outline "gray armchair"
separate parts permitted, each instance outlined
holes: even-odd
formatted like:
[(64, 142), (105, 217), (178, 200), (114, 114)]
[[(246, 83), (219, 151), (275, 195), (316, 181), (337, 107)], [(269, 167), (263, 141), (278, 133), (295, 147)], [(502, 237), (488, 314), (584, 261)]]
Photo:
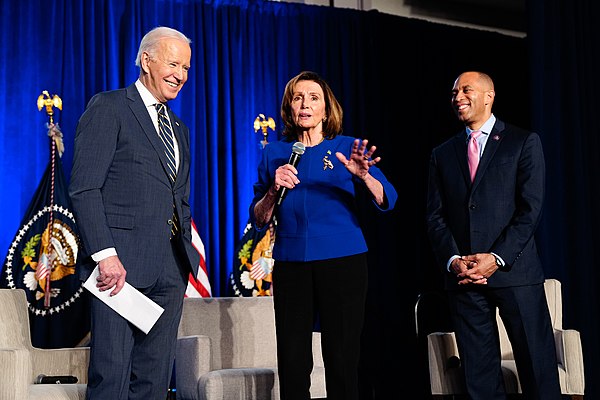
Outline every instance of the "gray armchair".
[[(272, 297), (216, 297), (214, 298), (185, 298), (179, 332), (176, 356), (176, 384), (178, 400), (279, 400), (279, 388), (277, 370), (274, 314)], [(314, 367), (311, 376), (311, 398), (325, 398), (325, 376), (320, 344), (320, 333), (313, 333), (313, 353)]]
[[(87, 371), (89, 360), (89, 348), (85, 347), (53, 349), (41, 349), (33, 347), (31, 341), (28, 306), (25, 292), (21, 289), (0, 289), (0, 356), (0, 364), (2, 368), (0, 375), (0, 399), (5, 400), (84, 400), (87, 380)], [(78, 378), (78, 384), (35, 384), (36, 377), (41, 374), (59, 376), (72, 375)]]
[[(558, 368), (562, 395), (568, 395), (573, 399), (583, 399), (585, 385), (582, 346), (579, 332), (571, 329), (563, 331), (562, 324), (562, 306), (561, 285), (559, 281), (554, 279), (547, 279), (544, 284), (553, 327), (558, 361)], [(428, 352), (431, 393), (435, 396), (456, 395), (465, 394), (464, 377), (460, 368), (460, 357), (457, 347), (454, 332), (433, 332), (428, 335)], [(507, 392), (511, 394), (521, 393), (520, 385), (511, 345), (501, 319), (497, 316), (500, 337), (502, 357), (502, 368)]]

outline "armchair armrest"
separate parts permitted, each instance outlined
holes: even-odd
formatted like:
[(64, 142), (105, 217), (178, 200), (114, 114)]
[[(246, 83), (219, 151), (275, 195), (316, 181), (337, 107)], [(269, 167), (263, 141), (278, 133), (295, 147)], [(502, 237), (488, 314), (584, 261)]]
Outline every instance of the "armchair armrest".
[(324, 362), (322, 357), (321, 344), (321, 332), (313, 332), (312, 342), (313, 358), (313, 363), (314, 367), (319, 367), (324, 368)]
[(557, 359), (559, 366), (559, 376), (563, 394), (568, 394), (583, 395), (585, 386), (583, 357), (581, 340), (579, 332), (571, 329), (565, 330), (555, 330), (554, 331)]
[(31, 353), (32, 360), (31, 375), (31, 380), (27, 383), (34, 383), (36, 378), (39, 374), (72, 376), (77, 377), (79, 384), (87, 384), (87, 377), (90, 351), (89, 347), (75, 347), (71, 348), (45, 349), (34, 348)]
[(0, 364), (3, 370), (0, 376), (0, 398), (6, 400), (19, 400), (28, 398), (29, 377), (31, 374), (31, 361), (29, 351), (25, 349), (8, 348), (0, 349)]
[(464, 392), (464, 378), (461, 372), (460, 365), (460, 360), (454, 332), (434, 332), (427, 335), (428, 345), (428, 351), (431, 391), (432, 394), (459, 394)]
[(210, 337), (202, 335), (194, 335), (190, 336), (182, 336), (177, 339), (176, 358), (176, 365), (185, 366), (185, 368), (177, 368), (177, 392), (181, 394), (182, 398), (197, 398), (198, 394), (198, 383), (201, 376), (211, 371), (211, 363), (212, 355)]

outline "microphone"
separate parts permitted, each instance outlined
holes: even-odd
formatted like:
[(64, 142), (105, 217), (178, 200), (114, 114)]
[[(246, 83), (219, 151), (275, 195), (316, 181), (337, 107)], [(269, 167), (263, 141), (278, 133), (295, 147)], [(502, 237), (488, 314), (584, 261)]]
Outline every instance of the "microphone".
[(48, 376), (44, 374), (39, 374), (35, 380), (35, 384), (74, 384), (78, 382), (78, 378), (74, 376)]
[[(296, 142), (292, 147), (292, 153), (288, 162), (292, 166), (296, 167), (301, 157), (305, 151), (305, 145), (301, 142)], [(280, 206), (287, 193), (288, 188), (281, 186), (278, 192), (278, 195), (276, 205)]]

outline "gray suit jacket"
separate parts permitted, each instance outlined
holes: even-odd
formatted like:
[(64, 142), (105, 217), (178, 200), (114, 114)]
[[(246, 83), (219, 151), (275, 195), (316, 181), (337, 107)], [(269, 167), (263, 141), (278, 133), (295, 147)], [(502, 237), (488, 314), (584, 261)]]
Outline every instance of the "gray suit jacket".
[(90, 101), (77, 127), (72, 175), (69, 190), (77, 223), (83, 243), (82, 260), (82, 279), (86, 279), (96, 265), (90, 255), (107, 248), (114, 247), (127, 272), (127, 281), (135, 287), (149, 287), (154, 283), (162, 268), (174, 262), (172, 254), (169, 221), (172, 217), (174, 203), (181, 223), (182, 234), (176, 244), (187, 257), (180, 257), (176, 262), (185, 264), (180, 266), (191, 271), (196, 275), (200, 258), (191, 244), (191, 215), (188, 201), (190, 190), (190, 153), (189, 130), (175, 114), (169, 111), (180, 153), (179, 166), (176, 182), (172, 184), (166, 172), (166, 158), (163, 145), (136, 87), (132, 84), (126, 88), (97, 94)]

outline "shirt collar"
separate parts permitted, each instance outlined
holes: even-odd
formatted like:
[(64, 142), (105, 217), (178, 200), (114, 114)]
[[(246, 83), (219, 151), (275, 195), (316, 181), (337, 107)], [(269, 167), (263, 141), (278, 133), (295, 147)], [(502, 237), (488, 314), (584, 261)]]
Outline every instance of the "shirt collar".
[[(487, 135), (491, 132), (496, 121), (496, 118), (494, 114), (491, 114), (491, 115), (487, 121), (482, 125), (480, 129), (477, 130), (481, 131), (483, 134)], [(473, 130), (469, 129), (471, 128), (466, 127), (466, 133), (468, 138)]]
[(145, 106), (148, 107), (154, 107), (156, 103), (159, 103), (155, 98), (139, 79), (135, 82), (135, 85), (142, 99)]

